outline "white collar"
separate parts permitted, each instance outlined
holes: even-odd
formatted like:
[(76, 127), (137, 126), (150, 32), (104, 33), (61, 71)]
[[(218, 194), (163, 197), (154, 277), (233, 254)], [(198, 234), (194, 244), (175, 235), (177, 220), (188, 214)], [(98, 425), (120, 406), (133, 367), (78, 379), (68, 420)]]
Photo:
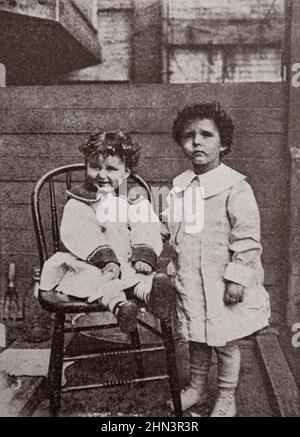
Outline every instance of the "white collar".
[(247, 177), (231, 168), (221, 163), (218, 167), (205, 173), (200, 175), (196, 175), (192, 169), (188, 169), (173, 179), (173, 189), (175, 193), (179, 193), (185, 190), (195, 178), (199, 178), (200, 186), (204, 188), (204, 198), (211, 197), (230, 188), (237, 183), (246, 178)]

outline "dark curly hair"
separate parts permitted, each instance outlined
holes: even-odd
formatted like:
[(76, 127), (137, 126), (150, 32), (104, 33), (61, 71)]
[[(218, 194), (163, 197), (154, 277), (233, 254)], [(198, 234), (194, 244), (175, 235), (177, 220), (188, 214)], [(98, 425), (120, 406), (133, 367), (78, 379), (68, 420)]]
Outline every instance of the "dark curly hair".
[(86, 142), (79, 146), (79, 149), (85, 157), (86, 161), (90, 163), (94, 161), (97, 162), (99, 154), (103, 155), (104, 157), (117, 155), (122, 158), (127, 168), (131, 170), (136, 167), (139, 159), (140, 151), (140, 145), (134, 142), (129, 134), (119, 131), (100, 131), (90, 135)]
[(180, 112), (179, 110), (173, 123), (172, 132), (172, 136), (177, 144), (181, 145), (182, 133), (187, 125), (197, 119), (203, 119), (205, 118), (214, 120), (215, 123), (219, 131), (222, 147), (225, 147), (225, 150), (219, 153), (221, 158), (225, 155), (230, 152), (233, 139), (234, 125), (232, 120), (228, 114), (222, 109), (219, 102), (197, 104), (185, 106)]

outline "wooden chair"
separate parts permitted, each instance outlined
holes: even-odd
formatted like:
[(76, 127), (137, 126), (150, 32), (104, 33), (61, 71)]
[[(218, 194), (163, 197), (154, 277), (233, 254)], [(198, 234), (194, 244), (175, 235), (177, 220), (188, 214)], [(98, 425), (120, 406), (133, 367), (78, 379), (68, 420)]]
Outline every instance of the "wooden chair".
[[(39, 291), (39, 301), (43, 308), (53, 314), (54, 324), (52, 336), (51, 351), (48, 375), (49, 405), (51, 416), (59, 416), (62, 393), (77, 390), (103, 388), (136, 383), (168, 379), (176, 417), (182, 416), (180, 393), (171, 323), (170, 319), (160, 320), (160, 331), (141, 320), (137, 321), (140, 325), (162, 340), (161, 344), (141, 346), (138, 329), (130, 334), (131, 344), (127, 346), (110, 351), (69, 357), (64, 355), (64, 347), (65, 333), (74, 333), (82, 331), (105, 329), (118, 327), (117, 323), (81, 327), (68, 325), (65, 314), (73, 314), (99, 312), (108, 311), (102, 305), (96, 302), (90, 304), (85, 301), (54, 292)], [(60, 250), (59, 225), (58, 210), (63, 208), (62, 202), (58, 206), (58, 186), (61, 193), (72, 187), (78, 178), (84, 179), (83, 172), (85, 168), (84, 164), (73, 164), (60, 167), (49, 172), (39, 179), (32, 193), (32, 213), (39, 254), (41, 268), (48, 257), (53, 253)], [(119, 355), (125, 357), (129, 354), (134, 354), (137, 371), (137, 377), (130, 380), (104, 381), (97, 384), (61, 387), (63, 363), (110, 355)], [(166, 374), (145, 377), (141, 353), (165, 350), (166, 356)], [(132, 175), (131, 180), (146, 190), (149, 199), (151, 202), (151, 194), (149, 186), (139, 175)], [(46, 225), (43, 219), (44, 213), (50, 226)], [(48, 198), (42, 195), (48, 187)]]

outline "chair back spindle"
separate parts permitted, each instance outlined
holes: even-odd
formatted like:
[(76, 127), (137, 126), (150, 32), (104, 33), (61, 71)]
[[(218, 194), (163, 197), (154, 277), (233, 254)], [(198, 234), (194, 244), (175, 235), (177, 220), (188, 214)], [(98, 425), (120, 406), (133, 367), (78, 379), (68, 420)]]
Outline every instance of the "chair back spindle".
[(55, 252), (59, 251), (60, 247), (59, 228), (58, 226), (57, 211), (54, 183), (52, 177), (49, 181), (50, 197), (51, 217), (52, 230), (53, 242), (54, 252)]
[(69, 170), (66, 174), (66, 184), (67, 190), (71, 190), (72, 186), (72, 174)]

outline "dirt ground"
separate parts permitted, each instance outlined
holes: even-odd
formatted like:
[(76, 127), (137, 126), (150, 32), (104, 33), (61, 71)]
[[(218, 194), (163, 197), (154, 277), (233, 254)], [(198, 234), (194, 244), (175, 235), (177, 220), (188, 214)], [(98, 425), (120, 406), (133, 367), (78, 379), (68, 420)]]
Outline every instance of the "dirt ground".
[[(171, 415), (166, 403), (170, 395), (168, 381), (159, 381), (145, 384), (144, 386), (136, 385), (67, 393), (62, 396), (61, 416), (122, 416), (167, 417)], [(237, 393), (239, 416), (244, 417), (268, 417), (277, 416), (278, 412), (273, 404), (270, 388), (259, 357), (254, 338), (241, 341), (242, 363), (240, 381)], [(106, 379), (110, 380), (119, 378), (123, 379), (135, 375), (136, 369), (134, 359), (131, 355), (121, 362), (116, 358), (106, 358), (100, 362), (95, 359), (77, 363), (69, 367), (66, 372), (68, 383), (72, 385), (98, 382)], [(82, 334), (77, 334), (69, 344), (68, 351), (70, 355), (74, 354), (83, 349), (87, 352), (95, 352), (113, 346), (119, 346), (124, 339), (117, 334), (114, 343), (109, 343), (107, 339), (88, 337)], [(184, 415), (188, 416), (194, 414), (204, 416), (208, 415), (213, 406), (216, 393), (216, 374), (217, 370), (216, 361), (214, 356), (211, 368), (209, 389), (210, 393), (207, 408), (194, 407)], [(25, 336), (30, 330), (30, 322), (33, 310), (39, 313), (39, 321), (42, 317), (37, 302), (29, 302), (26, 319), (27, 323), (8, 327), (9, 341)], [(143, 354), (143, 360), (147, 375), (154, 375), (164, 370), (165, 363), (164, 352), (158, 352), (150, 354)], [(183, 345), (177, 352), (178, 368), (182, 388), (186, 385), (189, 379), (188, 370), (188, 350), (187, 345)], [(48, 416), (48, 401), (44, 400), (34, 412), (35, 417)], [(153, 338), (142, 335), (142, 342), (154, 342)], [(40, 347), (38, 342), (33, 347)]]
[[(63, 395), (61, 415), (67, 417), (74, 416), (78, 417), (87, 416), (114, 416), (169, 417), (171, 413), (166, 406), (166, 402), (170, 395), (167, 381), (146, 383), (144, 386), (136, 385), (105, 389), (100, 389), (81, 392), (67, 393)], [(242, 367), (239, 387), (237, 395), (239, 416), (244, 417), (270, 417), (278, 415), (269, 400), (269, 389), (260, 364), (253, 341), (241, 342), (242, 358)], [(133, 357), (128, 357), (121, 362), (116, 359), (105, 359), (101, 363), (95, 359), (82, 363), (76, 363), (67, 369), (66, 374), (69, 384), (84, 383), (93, 383), (101, 378), (110, 379), (121, 377), (122, 379), (135, 374), (135, 365)], [(184, 414), (188, 416), (193, 415), (207, 416), (212, 408), (216, 394), (216, 363), (214, 358), (210, 374), (210, 391), (209, 402), (206, 408), (194, 407)], [(144, 356), (144, 364), (147, 375), (154, 374), (164, 369), (164, 352), (158, 352), (151, 355)], [(70, 353), (75, 353), (86, 341), (86, 337), (78, 335), (70, 344)], [(189, 377), (184, 369), (186, 361), (182, 350), (179, 365), (182, 386)], [(108, 343), (96, 339), (92, 341), (89, 339), (89, 345), (87, 351), (92, 352), (100, 347), (104, 350)], [(43, 401), (34, 413), (35, 417), (48, 416), (48, 401)]]

